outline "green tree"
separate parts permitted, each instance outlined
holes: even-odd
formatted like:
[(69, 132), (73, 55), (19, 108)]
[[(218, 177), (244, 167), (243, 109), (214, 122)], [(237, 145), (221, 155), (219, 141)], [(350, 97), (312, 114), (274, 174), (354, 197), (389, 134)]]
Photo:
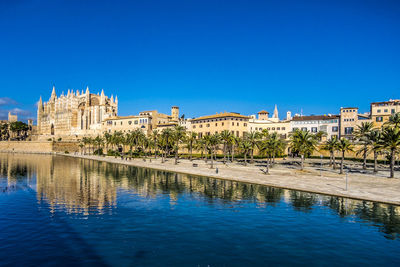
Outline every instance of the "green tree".
[(221, 132), (220, 137), (221, 140), (223, 145), (224, 162), (226, 162), (227, 154), (229, 145), (232, 140), (232, 134), (229, 130), (225, 130)]
[(250, 153), (251, 158), (250, 163), (253, 164), (254, 162), (254, 150), (257, 146), (257, 145), (260, 141), (260, 137), (261, 137), (259, 132), (252, 131), (250, 132), (246, 132), (244, 136), (244, 139), (249, 142), (251, 146)]
[(213, 165), (216, 152), (217, 148), (218, 150), (218, 146), (220, 143), (220, 135), (216, 133), (215, 134), (208, 136), (210, 137), (205, 140), (207, 140), (207, 144), (210, 151), (211, 157), (210, 156), (211, 161), (211, 165), (210, 167), (211, 169), (215, 166)]
[(175, 165), (178, 164), (179, 150), (179, 146), (185, 139), (186, 135), (185, 128), (179, 125), (174, 127), (172, 133), (172, 137), (174, 144), (175, 161)]
[(252, 149), (252, 143), (249, 141), (245, 139), (243, 139), (239, 144), (239, 148), (242, 153), (243, 153), (244, 157), (244, 165), (247, 166), (247, 156)]
[(381, 131), (377, 129), (373, 129), (368, 135), (370, 146), (369, 150), (373, 152), (374, 164), (374, 171), (375, 173), (378, 171), (377, 168), (377, 159), (379, 154), (382, 150), (382, 145), (380, 144), (381, 136)]
[(357, 151), (357, 154), (362, 154), (363, 156), (363, 164), (362, 168), (365, 170), (366, 169), (368, 150), (368, 146), (370, 145), (370, 141), (368, 137), (373, 128), (373, 123), (371, 122), (362, 122), (362, 124), (357, 126), (357, 129), (354, 131), (354, 135), (357, 139), (358, 144), (359, 144), (363, 147)]
[(345, 153), (351, 151), (353, 151), (353, 146), (349, 140), (345, 138), (341, 138), (338, 142), (337, 147), (340, 152), (341, 152), (341, 161), (340, 170), (340, 174), (343, 174), (344, 161)]
[(309, 155), (313, 153), (316, 148), (318, 141), (315, 135), (314, 135), (307, 131), (296, 130), (291, 134), (290, 139), (290, 148), (292, 152), (295, 152), (299, 154), (301, 158), (301, 170), (305, 169), (304, 168), (304, 159), (306, 155)]
[(389, 127), (389, 126), (383, 128), (381, 136), (381, 140), (379, 142), (382, 148), (387, 149), (389, 153), (390, 165), (390, 178), (394, 178), (394, 173), (395, 157), (397, 152), (398, 154), (400, 147), (400, 129), (397, 127)]
[(385, 126), (391, 126), (396, 128), (400, 127), (400, 112), (396, 113), (390, 116), (388, 121), (385, 124)]
[(197, 133), (195, 132), (189, 132), (187, 135), (186, 140), (185, 138), (186, 142), (187, 148), (189, 152), (189, 158), (191, 162), (192, 160), (193, 148), (195, 147), (197, 139)]
[(336, 169), (335, 152), (337, 150), (338, 140), (336, 136), (334, 136), (329, 139), (323, 144), (322, 149), (323, 150), (329, 151), (330, 155), (330, 159), (329, 166), (333, 166), (333, 169)]

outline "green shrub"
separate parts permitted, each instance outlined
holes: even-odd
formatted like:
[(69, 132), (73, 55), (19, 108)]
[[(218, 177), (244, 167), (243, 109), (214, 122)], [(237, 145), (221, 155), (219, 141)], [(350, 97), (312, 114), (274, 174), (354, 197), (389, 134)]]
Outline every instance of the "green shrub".
[(69, 154), (69, 151), (64, 151), (65, 154)]
[(100, 148), (94, 151), (94, 155), (101, 155), (99, 156), (103, 155), (103, 150)]

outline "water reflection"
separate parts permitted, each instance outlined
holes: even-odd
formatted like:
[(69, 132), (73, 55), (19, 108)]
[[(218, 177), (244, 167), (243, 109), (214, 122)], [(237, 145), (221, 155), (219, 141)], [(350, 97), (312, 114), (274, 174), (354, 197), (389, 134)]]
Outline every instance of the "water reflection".
[(345, 218), (351, 218), (371, 224), (379, 228), (388, 239), (398, 239), (400, 232), (400, 207), (373, 202), (353, 200), (339, 197), (325, 196), (303, 192), (237, 182), (220, 180), (204, 177), (200, 177), (106, 163), (60, 156), (40, 155), (0, 154), (0, 176), (4, 177), (0, 182), (0, 192), (6, 193), (15, 190), (35, 190), (37, 201), (47, 203), (51, 211), (62, 210), (68, 213), (89, 215), (107, 212), (112, 213), (117, 204), (117, 194), (122, 190), (147, 198), (154, 198), (168, 195), (171, 205), (178, 205), (179, 198), (188, 195), (192, 197), (202, 197), (210, 204), (216, 203), (230, 205), (234, 202), (242, 201), (248, 203), (255, 203), (261, 208), (280, 205), (280, 203), (286, 203), (295, 210), (301, 212), (310, 212), (317, 206), (325, 207), (339, 216)]

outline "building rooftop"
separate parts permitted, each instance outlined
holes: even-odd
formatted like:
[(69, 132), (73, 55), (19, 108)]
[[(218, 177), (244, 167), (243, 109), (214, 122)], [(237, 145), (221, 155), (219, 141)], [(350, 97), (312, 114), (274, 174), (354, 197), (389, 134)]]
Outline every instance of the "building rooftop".
[(204, 116), (192, 119), (192, 121), (200, 120), (211, 119), (217, 118), (230, 117), (243, 118), (248, 119), (251, 117), (243, 115), (242, 115), (238, 113), (230, 112), (224, 112), (222, 113), (216, 113), (218, 114)]
[(310, 116), (296, 116), (291, 119), (294, 121), (303, 121), (320, 120), (325, 120), (338, 119), (339, 117), (339, 115), (314, 115)]
[(105, 121), (110, 120), (116, 120), (125, 119), (138, 118), (142, 118), (146, 115), (132, 115), (128, 116), (116, 116), (105, 119)]
[(270, 113), (264, 110), (261, 111), (259, 111), (258, 114), (268, 114)]

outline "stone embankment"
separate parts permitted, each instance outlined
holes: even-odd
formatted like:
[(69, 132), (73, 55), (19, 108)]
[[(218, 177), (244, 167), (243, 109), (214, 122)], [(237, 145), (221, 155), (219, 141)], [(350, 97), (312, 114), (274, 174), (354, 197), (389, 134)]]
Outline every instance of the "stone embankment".
[[(107, 157), (72, 154), (65, 154), (68, 156), (114, 163), (181, 173), (244, 182), (297, 190), (343, 197), (380, 202), (397, 205), (400, 205), (400, 179), (396, 178), (393, 179), (385, 178), (386, 172), (381, 172), (380, 176), (369, 173), (348, 173), (347, 188), (346, 190), (346, 175), (338, 175), (337, 170), (333, 171), (326, 166), (321, 173), (318, 168), (313, 167), (309, 167), (302, 171), (293, 165), (276, 164), (274, 168), (270, 169), (270, 174), (264, 174), (265, 167), (261, 164), (257, 164), (245, 166), (239, 163), (234, 163), (224, 164), (220, 162), (216, 163), (214, 169), (210, 169), (210, 165), (202, 160), (195, 160), (192, 162), (188, 160), (180, 160), (178, 165), (174, 165), (174, 159), (169, 159), (163, 164), (160, 159), (140, 159), (128, 160), (112, 157)], [(192, 166), (194, 162), (197, 167)]]
[(30, 153), (42, 153), (49, 154), (57, 152), (63, 152), (67, 151), (73, 153), (79, 151), (79, 147), (77, 142), (68, 142), (60, 141), (62, 142), (42, 141), (0, 141), (0, 152), (7, 152)]

